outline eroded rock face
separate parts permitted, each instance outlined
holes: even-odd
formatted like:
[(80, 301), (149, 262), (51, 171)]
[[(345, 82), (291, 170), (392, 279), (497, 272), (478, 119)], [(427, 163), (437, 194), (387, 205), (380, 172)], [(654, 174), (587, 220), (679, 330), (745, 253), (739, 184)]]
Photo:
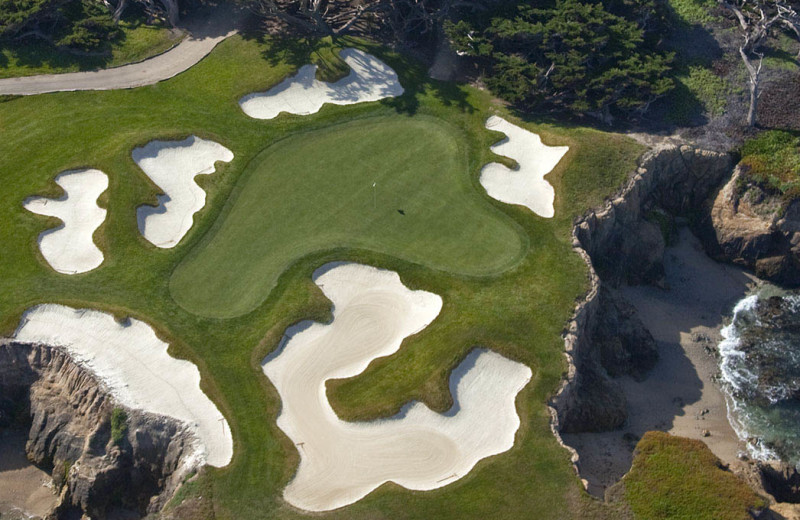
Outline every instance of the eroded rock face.
[(746, 183), (741, 168), (737, 167), (731, 178), (718, 192), (709, 203), (707, 216), (698, 225), (699, 233), (710, 256), (718, 260), (737, 264), (754, 271), (757, 276), (786, 286), (800, 286), (800, 202), (796, 201), (786, 206), (779, 196), (771, 195), (755, 185), (741, 186)]
[(644, 325), (633, 306), (620, 296), (612, 293), (608, 288), (600, 287), (600, 316), (592, 334), (592, 341), (599, 352), (600, 363), (610, 377), (629, 375), (638, 381), (643, 380), (659, 359), (655, 341), (651, 333)]
[(800, 473), (797, 468), (789, 464), (777, 461), (766, 463), (759, 463), (757, 467), (760, 473), (762, 487), (779, 502), (796, 504), (800, 502)]
[(193, 437), (179, 421), (126, 408), (125, 430), (118, 444), (112, 441), (111, 415), (114, 409), (119, 407), (90, 373), (72, 361), (70, 357), (58, 348), (0, 340), (0, 426), (18, 425), (29, 417), (30, 428), (26, 449), (28, 458), (37, 465), (51, 472), (56, 487), (61, 490), (58, 504), (51, 515), (54, 519), (82, 513), (92, 518), (105, 518), (111, 508), (123, 509), (142, 516), (159, 510), (174, 492), (190, 468), (184, 459), (192, 453)]
[(551, 403), (554, 410), (554, 429), (566, 433), (612, 430), (622, 426), (627, 418), (627, 401), (620, 387), (612, 378), (626, 374), (641, 379), (658, 359), (653, 339), (630, 306), (602, 287), (605, 283), (613, 287), (621, 284), (660, 283), (664, 275), (663, 258), (665, 241), (661, 226), (647, 219), (651, 214), (688, 218), (696, 216), (704, 202), (730, 172), (733, 165), (730, 155), (688, 147), (668, 145), (655, 149), (644, 156), (636, 173), (619, 193), (598, 210), (592, 210), (576, 221), (573, 231), (573, 246), (586, 262), (590, 271), (591, 288), (586, 298), (578, 307), (565, 335), (565, 349), (569, 362), (569, 370), (561, 389)]
[(658, 283), (664, 275), (663, 261), (664, 241), (659, 227), (645, 218), (649, 213), (658, 210), (670, 215), (689, 217), (700, 211), (704, 202), (732, 168), (732, 161), (729, 155), (683, 146), (666, 146), (647, 153), (641, 160), (641, 165), (634, 176), (620, 193), (599, 210), (589, 212), (576, 223), (574, 234), (580, 246), (585, 249), (603, 282), (616, 286), (622, 284)]

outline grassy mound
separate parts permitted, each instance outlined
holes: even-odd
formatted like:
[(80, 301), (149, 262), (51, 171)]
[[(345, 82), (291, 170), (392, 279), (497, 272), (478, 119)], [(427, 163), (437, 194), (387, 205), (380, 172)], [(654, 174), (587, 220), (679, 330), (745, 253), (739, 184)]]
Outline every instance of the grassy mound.
[(256, 156), (246, 168), (222, 217), (205, 241), (176, 269), (171, 281), (172, 296), (187, 310), (204, 316), (231, 317), (250, 311), (264, 301), (279, 277), (291, 263), (314, 252), (338, 248), (367, 249), (458, 274), (494, 274), (518, 262), (526, 250), (526, 239), (512, 221), (482, 200), (471, 185), (459, 131), (433, 118), (393, 116), (359, 120), (289, 137)]
[(752, 518), (750, 511), (765, 506), (764, 502), (743, 482), (733, 474), (721, 467), (720, 462), (701, 441), (672, 436), (662, 432), (647, 432), (638, 443), (632, 469), (624, 479), (625, 495), (636, 518), (643, 520), (676, 520), (680, 519), (705, 520), (747, 520)]

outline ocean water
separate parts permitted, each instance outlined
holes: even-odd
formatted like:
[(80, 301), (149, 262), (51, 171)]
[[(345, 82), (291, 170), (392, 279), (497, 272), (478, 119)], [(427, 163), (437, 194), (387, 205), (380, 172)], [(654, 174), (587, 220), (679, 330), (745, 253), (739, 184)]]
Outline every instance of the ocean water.
[(740, 438), (746, 441), (750, 456), (760, 460), (779, 459), (800, 467), (800, 294), (780, 292), (773, 288), (745, 297), (735, 306), (730, 324), (722, 329), (723, 341), (719, 343), (721, 381), (728, 398), (728, 413), (730, 421)]

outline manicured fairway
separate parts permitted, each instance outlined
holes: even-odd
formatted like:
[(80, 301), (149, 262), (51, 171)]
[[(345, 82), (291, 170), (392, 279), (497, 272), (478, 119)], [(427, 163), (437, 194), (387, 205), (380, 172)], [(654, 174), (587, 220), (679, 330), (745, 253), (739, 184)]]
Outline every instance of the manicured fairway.
[(408, 117), (399, 115), (360, 120), (292, 136), (266, 149), (248, 165), (228, 206), (210, 234), (175, 271), (170, 286), (174, 300), (191, 312), (205, 316), (230, 317), (248, 312), (264, 301), (282, 273), (292, 262), (316, 251), (347, 247), (368, 249), (459, 274), (476, 275), (497, 273), (517, 263), (528, 247), (520, 227), (481, 198), (472, 186), (459, 130), (431, 117)]

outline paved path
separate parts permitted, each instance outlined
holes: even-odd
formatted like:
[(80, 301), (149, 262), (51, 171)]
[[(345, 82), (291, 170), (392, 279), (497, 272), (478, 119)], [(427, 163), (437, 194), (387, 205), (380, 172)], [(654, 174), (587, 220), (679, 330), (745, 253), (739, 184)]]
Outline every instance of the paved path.
[(235, 33), (239, 17), (225, 9), (217, 9), (201, 21), (191, 22), (185, 27), (189, 35), (181, 43), (164, 53), (137, 63), (103, 70), (58, 74), (49, 74), (14, 78), (0, 79), (0, 95), (30, 95), (62, 91), (93, 90), (107, 90), (131, 88), (154, 84), (158, 82), (172, 77), (190, 68), (211, 52), (218, 43)]

